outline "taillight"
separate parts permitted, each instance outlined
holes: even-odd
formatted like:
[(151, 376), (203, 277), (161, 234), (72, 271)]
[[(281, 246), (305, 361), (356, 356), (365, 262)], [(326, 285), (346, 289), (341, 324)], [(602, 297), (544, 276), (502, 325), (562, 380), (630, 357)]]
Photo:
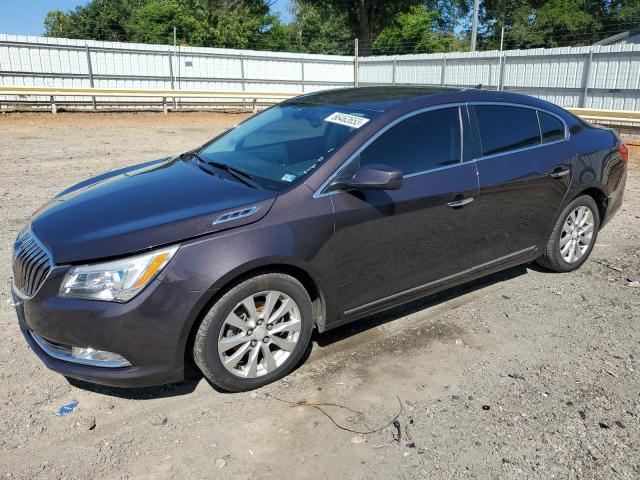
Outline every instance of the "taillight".
[(624, 143), (620, 143), (616, 146), (624, 162), (627, 163), (629, 154), (628, 148)]

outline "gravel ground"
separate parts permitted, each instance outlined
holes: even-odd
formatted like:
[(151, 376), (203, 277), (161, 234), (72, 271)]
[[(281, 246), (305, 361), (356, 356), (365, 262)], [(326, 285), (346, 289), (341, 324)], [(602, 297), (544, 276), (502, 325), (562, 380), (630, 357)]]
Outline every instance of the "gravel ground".
[[(640, 274), (640, 154), (631, 162), (625, 204), (601, 235), (590, 260), (577, 272), (562, 275), (545, 272), (533, 265), (515, 268), (316, 337), (308, 360), (286, 379), (251, 393), (220, 394), (197, 376), (179, 385), (137, 390), (121, 390), (68, 383), (64, 377), (47, 370), (29, 350), (20, 333), (10, 301), (11, 242), (32, 211), (61, 189), (92, 175), (194, 147), (240, 119), (241, 115), (203, 114), (24, 114), (0, 115), (1, 223), (0, 281), (1, 285), (0, 327), (5, 334), (0, 349), (0, 475), (4, 478), (353, 478), (595, 478), (640, 478), (640, 288), (628, 287), (627, 276)], [(399, 411), (400, 441), (394, 425), (368, 435), (352, 433), (387, 425)], [(317, 408), (296, 403), (338, 403), (361, 413), (329, 405), (321, 407), (343, 430)], [(77, 409), (65, 416), (54, 415), (60, 406), (78, 400)]]

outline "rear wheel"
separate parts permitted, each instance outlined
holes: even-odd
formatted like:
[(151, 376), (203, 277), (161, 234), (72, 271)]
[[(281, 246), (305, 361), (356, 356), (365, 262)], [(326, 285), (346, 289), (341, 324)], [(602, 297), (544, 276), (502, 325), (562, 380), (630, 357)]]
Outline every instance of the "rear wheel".
[(310, 341), (313, 326), (311, 301), (304, 287), (295, 279), (287, 275), (274, 273), (252, 277), (230, 289), (217, 301), (204, 318), (196, 334), (193, 353), (195, 362), (207, 379), (217, 386), (228, 391), (245, 391), (260, 387), (282, 377), (291, 371), (301, 359)]
[(587, 195), (583, 195), (572, 201), (562, 212), (547, 243), (544, 254), (536, 261), (543, 266), (558, 272), (568, 272), (579, 268), (589, 256), (595, 244), (600, 225), (599, 211), (596, 203), (593, 198)]

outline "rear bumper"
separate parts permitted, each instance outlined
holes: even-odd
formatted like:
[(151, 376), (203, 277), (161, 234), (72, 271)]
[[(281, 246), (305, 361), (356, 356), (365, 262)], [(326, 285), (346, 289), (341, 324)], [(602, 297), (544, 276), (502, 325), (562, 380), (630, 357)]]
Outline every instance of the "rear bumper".
[(607, 207), (605, 215), (603, 220), (601, 226), (602, 227), (607, 224), (610, 219), (614, 216), (621, 206), (623, 202), (623, 198), (627, 180), (627, 167), (625, 167), (618, 183), (615, 188), (609, 196), (607, 200)]
[[(139, 387), (163, 384), (181, 381), (184, 377), (184, 353), (190, 327), (196, 317), (203, 292), (187, 292), (157, 280), (131, 301), (123, 304), (98, 301), (68, 299), (57, 296), (59, 280), (64, 273), (55, 269), (39, 293), (31, 299), (22, 299), (14, 290), (12, 294), (21, 331), (30, 347), (48, 368), (66, 376), (93, 383), (119, 387)], [(78, 364), (64, 355), (58, 355), (50, 348), (52, 344), (68, 346), (89, 347), (119, 354), (130, 362), (131, 366), (117, 367)]]

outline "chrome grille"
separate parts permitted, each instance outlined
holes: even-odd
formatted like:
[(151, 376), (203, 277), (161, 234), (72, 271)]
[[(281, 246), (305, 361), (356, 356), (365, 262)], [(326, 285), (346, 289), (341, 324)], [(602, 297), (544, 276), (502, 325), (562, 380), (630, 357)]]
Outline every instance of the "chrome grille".
[(31, 297), (35, 295), (51, 270), (52, 264), (50, 256), (48, 252), (36, 238), (31, 231), (27, 230), (20, 233), (14, 244), (13, 257), (13, 267), (14, 285), (21, 294), (26, 297)]

